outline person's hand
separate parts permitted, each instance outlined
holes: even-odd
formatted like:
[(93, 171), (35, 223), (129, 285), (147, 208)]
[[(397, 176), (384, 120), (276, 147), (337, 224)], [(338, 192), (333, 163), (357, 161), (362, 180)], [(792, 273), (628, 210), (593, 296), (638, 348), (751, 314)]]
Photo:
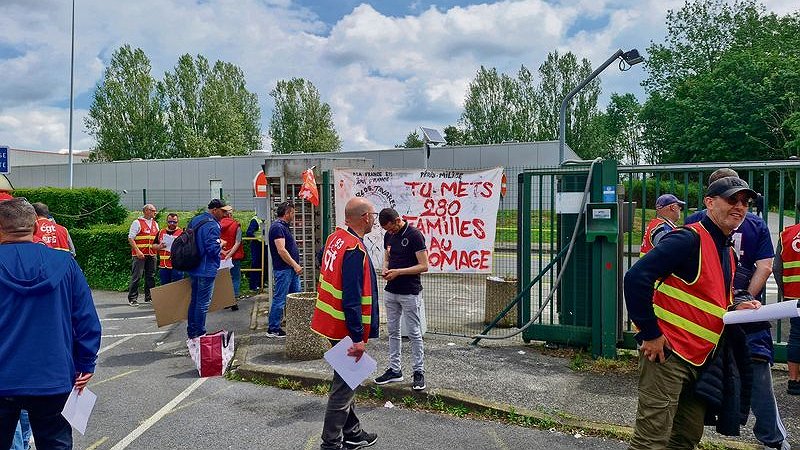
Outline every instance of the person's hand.
[(77, 389), (79, 394), (83, 392), (82, 391), (86, 386), (93, 375), (93, 373), (82, 373), (78, 372), (75, 383), (73, 388)]
[(355, 361), (358, 362), (361, 358), (365, 352), (365, 346), (364, 342), (359, 342), (353, 344), (347, 351), (347, 356), (355, 357)]
[(666, 345), (666, 339), (664, 335), (662, 335), (652, 340), (647, 340), (643, 341), (641, 346), (640, 351), (649, 361), (656, 362), (664, 362), (666, 359), (664, 350)]
[(388, 281), (390, 281), (396, 278), (400, 275), (398, 271), (398, 269), (386, 269), (383, 275), (383, 278)]
[(294, 268), (295, 273), (299, 275), (300, 274), (302, 273), (303, 269), (298, 263)]
[(135, 255), (136, 258), (141, 260), (145, 258), (145, 256), (142, 251), (137, 248)]
[(759, 300), (751, 300), (749, 301), (744, 301), (740, 303), (736, 306), (735, 310), (755, 309), (759, 309), (762, 306)]
[(382, 278), (385, 278), (388, 270), (387, 268), (382, 268), (381, 275)]

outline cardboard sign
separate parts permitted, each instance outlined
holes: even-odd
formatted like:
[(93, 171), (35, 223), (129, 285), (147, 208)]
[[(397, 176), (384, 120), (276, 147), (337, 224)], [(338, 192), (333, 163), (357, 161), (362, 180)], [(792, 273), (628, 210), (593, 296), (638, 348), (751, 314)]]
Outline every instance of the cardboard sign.
[[(188, 320), (188, 309), (191, 299), (191, 283), (188, 277), (184, 279), (151, 289), (152, 304), (155, 311), (157, 326), (159, 327)], [(216, 311), (235, 304), (232, 280), (229, 269), (220, 269), (216, 277), (209, 312)]]
[[(496, 229), (496, 223), (503, 169), (497, 168), (480, 171), (392, 169), (374, 169), (362, 170), (338, 169), (334, 170), (337, 226), (344, 226), (344, 207), (351, 197), (366, 197), (374, 205), (376, 212), (386, 207), (394, 208), (402, 218), (422, 233), (426, 240), (430, 273), (491, 273)], [(381, 267), (384, 255), (383, 240), (384, 231), (376, 220), (373, 230), (363, 238), (375, 267)]]

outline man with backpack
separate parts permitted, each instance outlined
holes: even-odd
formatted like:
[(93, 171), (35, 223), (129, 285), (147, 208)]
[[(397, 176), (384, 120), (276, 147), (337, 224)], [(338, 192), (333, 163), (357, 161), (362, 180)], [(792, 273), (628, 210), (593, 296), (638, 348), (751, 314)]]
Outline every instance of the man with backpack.
[(188, 311), (188, 319), (187, 332), (189, 340), (206, 334), (205, 323), (213, 292), (214, 282), (220, 263), (220, 226), (218, 222), (225, 216), (224, 203), (218, 199), (213, 199), (208, 205), (208, 211), (198, 215), (191, 220), (187, 228), (193, 231), (188, 235), (193, 235), (198, 255), (197, 265), (187, 270), (191, 283), (191, 299)]

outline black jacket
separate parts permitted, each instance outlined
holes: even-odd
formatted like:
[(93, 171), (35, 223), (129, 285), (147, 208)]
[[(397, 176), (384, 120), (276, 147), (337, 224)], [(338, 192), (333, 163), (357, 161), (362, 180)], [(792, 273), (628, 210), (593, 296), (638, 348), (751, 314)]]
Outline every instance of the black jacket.
[(737, 325), (726, 325), (719, 343), (711, 358), (701, 369), (695, 388), (695, 395), (706, 402), (705, 425), (715, 425), (718, 433), (729, 436), (740, 436), (740, 426), (745, 424), (749, 415), (751, 390), (753, 381), (752, 368), (750, 364), (750, 354), (744, 331)]

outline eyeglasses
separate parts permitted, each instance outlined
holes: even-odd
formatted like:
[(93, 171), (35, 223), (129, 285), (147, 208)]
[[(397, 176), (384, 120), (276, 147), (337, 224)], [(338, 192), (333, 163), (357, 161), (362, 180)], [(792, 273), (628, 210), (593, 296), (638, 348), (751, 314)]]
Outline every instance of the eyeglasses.
[(727, 198), (721, 197), (731, 206), (736, 206), (738, 203), (745, 207), (749, 206), (751, 199), (746, 196), (732, 196)]
[(375, 212), (366, 212), (362, 214), (362, 217), (368, 215), (377, 217), (379, 213)]
[(176, 224), (179, 222), (175, 221), (167, 221), (168, 224)]

